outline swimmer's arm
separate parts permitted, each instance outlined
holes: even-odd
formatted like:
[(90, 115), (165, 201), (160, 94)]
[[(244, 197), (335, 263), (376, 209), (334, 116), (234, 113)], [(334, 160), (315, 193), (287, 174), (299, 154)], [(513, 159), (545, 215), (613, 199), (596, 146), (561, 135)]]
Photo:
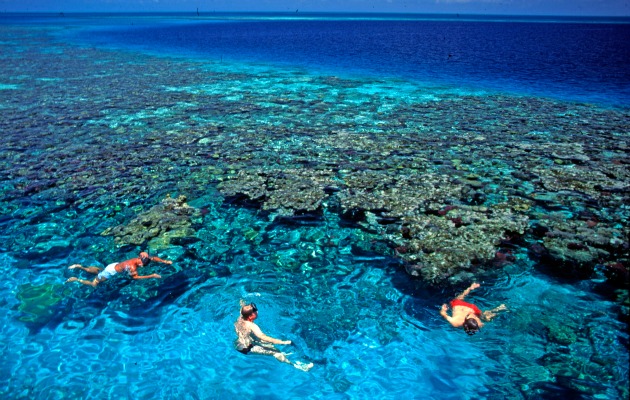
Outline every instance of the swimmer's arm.
[(447, 313), (448, 306), (445, 304), (443, 304), (440, 311), (440, 315), (449, 322), (452, 326), (457, 327), (458, 327), (451, 316), (450, 317)]
[(282, 344), (287, 345), (291, 344), (291, 343), (290, 339), (285, 341), (273, 338), (264, 334), (257, 325), (253, 324), (251, 331), (256, 337), (262, 341), (268, 342), (274, 344)]
[(152, 261), (159, 262), (166, 264), (172, 264), (172, 261), (168, 260), (164, 260), (156, 256), (151, 256), (150, 258)]
[(456, 299), (462, 300), (473, 290), (481, 286), (477, 283), (474, 283), (469, 286), (469, 287), (456, 297)]
[(134, 272), (130, 272), (130, 276), (135, 280), (142, 279), (149, 279), (153, 278), (155, 279), (159, 279), (162, 277), (158, 274), (145, 275), (145, 276), (138, 275), (137, 271), (132, 271)]

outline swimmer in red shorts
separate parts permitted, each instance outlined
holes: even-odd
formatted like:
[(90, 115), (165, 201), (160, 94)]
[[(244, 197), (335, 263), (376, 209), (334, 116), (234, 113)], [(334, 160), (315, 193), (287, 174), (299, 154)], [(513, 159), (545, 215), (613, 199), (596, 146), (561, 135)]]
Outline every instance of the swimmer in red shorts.
[(467, 334), (472, 335), (478, 332), (480, 328), (484, 325), (481, 320), (489, 321), (496, 316), (498, 311), (508, 310), (504, 304), (488, 311), (481, 311), (476, 305), (463, 301), (466, 296), (473, 290), (481, 286), (477, 283), (473, 283), (470, 287), (465, 290), (449, 303), (452, 309), (452, 316), (447, 315), (448, 306), (443, 303), (440, 313), (453, 327), (463, 327)]

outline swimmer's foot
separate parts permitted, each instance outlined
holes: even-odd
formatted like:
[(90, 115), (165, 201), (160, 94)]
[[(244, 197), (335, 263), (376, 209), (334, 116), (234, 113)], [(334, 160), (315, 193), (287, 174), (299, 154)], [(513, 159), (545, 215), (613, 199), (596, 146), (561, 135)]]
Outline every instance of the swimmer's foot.
[(74, 269), (79, 268), (82, 266), (79, 264), (74, 264), (70, 266), (69, 265), (68, 269)]
[(501, 305), (497, 307), (497, 311), (503, 311), (507, 310), (507, 306), (506, 308), (505, 304), (501, 304)]
[(68, 278), (65, 282), (66, 283), (78, 281), (78, 278), (76, 277), (72, 277)]
[(307, 372), (315, 365), (312, 363), (305, 363), (297, 361), (293, 364), (295, 368)]

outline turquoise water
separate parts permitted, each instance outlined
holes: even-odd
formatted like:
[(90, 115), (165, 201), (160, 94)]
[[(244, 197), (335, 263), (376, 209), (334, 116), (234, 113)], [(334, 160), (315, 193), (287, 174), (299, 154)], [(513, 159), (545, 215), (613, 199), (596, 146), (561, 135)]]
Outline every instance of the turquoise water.
[[(627, 291), (608, 284), (600, 268), (583, 280), (560, 278), (538, 265), (529, 255), (526, 244), (509, 244), (515, 260), (504, 267), (473, 271), (483, 286), (469, 297), (484, 310), (504, 302), (510, 309), (472, 338), (452, 328), (437, 314), (441, 305), (463, 288), (461, 280), (432, 286), (410, 276), (386, 239), (391, 232), (348, 220), (340, 210), (349, 198), (326, 197), (317, 213), (285, 218), (292, 192), (281, 189), (261, 203), (226, 196), (222, 185), (244, 172), (277, 168), (300, 177), (304, 165), (323, 174), (331, 163), (347, 176), (360, 159), (364, 170), (380, 171), (382, 180), (461, 173), (485, 182), (489, 206), (514, 196), (545, 199), (531, 206), (530, 219), (563, 221), (590, 209), (584, 196), (565, 190), (542, 192), (535, 182), (509, 180), (519, 168), (507, 148), (538, 153), (582, 151), (610, 160), (609, 174), (623, 177), (612, 161), (625, 159), (629, 121), (627, 109), (500, 93), (482, 87), (435, 85), (400, 78), (331, 76), (278, 64), (229, 62), (174, 55), (169, 57), (58, 40), (74, 27), (70, 25), (0, 24), (0, 109), (2, 113), (0, 268), (2, 272), (0, 390), (2, 398), (323, 398), (327, 399), (628, 398)], [(239, 298), (258, 303), (260, 327), (269, 335), (294, 341), (292, 358), (316, 364), (308, 374), (266, 357), (240, 355), (232, 348)], [(164, 279), (132, 282), (120, 276), (94, 288), (65, 284), (69, 264), (104, 265), (131, 257), (144, 249), (175, 262), (146, 267)], [(102, 235), (118, 225), (129, 226), (139, 215), (165, 220), (172, 216), (158, 208), (167, 195), (184, 195), (196, 212), (175, 229), (173, 224), (138, 244), (123, 236)], [(613, 191), (599, 214), (600, 224), (627, 233), (627, 207), (619, 206)], [(551, 187), (545, 168), (567, 175), (553, 159), (534, 162), (517, 153)], [(430, 150), (414, 149), (418, 133), (430, 139)], [(408, 149), (387, 147), (401, 138), (407, 140)], [(435, 160), (458, 160), (451, 170)], [(508, 130), (500, 114), (514, 118)], [(466, 122), (456, 115), (466, 109)], [(591, 150), (592, 142), (607, 144)]]

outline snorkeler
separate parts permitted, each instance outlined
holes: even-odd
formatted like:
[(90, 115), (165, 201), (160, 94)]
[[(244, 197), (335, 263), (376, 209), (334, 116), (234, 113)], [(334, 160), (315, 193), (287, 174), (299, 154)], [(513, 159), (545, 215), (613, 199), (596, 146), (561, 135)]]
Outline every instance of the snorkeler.
[(264, 334), (258, 326), (253, 321), (258, 317), (258, 310), (255, 303), (247, 304), (241, 299), (241, 307), (240, 316), (234, 325), (238, 337), (235, 342), (236, 349), (243, 354), (247, 354), (251, 353), (265, 355), (272, 355), (279, 361), (293, 365), (296, 368), (304, 371), (308, 371), (313, 367), (313, 363), (292, 362), (287, 359), (287, 355), (274, 347), (273, 344), (289, 345), (293, 343), (289, 340), (281, 340), (273, 338)]
[(148, 265), (151, 261), (160, 262), (166, 264), (172, 264), (172, 261), (163, 260), (155, 256), (151, 256), (145, 252), (141, 252), (137, 258), (133, 258), (122, 262), (109, 264), (104, 270), (101, 268), (93, 266), (84, 267), (78, 264), (71, 265), (67, 269), (80, 269), (92, 274), (98, 274), (93, 280), (84, 280), (74, 277), (70, 277), (65, 283), (77, 281), (85, 285), (95, 287), (100, 283), (110, 278), (119, 273), (127, 272), (130, 277), (134, 279), (148, 279), (153, 278), (158, 279), (162, 277), (157, 274), (145, 275), (143, 276), (138, 274), (137, 269), (140, 267)]
[(462, 300), (473, 290), (481, 286), (477, 283), (473, 283), (470, 287), (465, 290), (449, 303), (452, 308), (452, 317), (447, 314), (448, 305), (443, 304), (440, 311), (440, 315), (446, 319), (453, 327), (463, 327), (466, 333), (473, 336), (484, 325), (481, 320), (489, 321), (496, 316), (498, 311), (508, 310), (504, 304), (503, 304), (491, 310), (483, 312), (475, 305)]

